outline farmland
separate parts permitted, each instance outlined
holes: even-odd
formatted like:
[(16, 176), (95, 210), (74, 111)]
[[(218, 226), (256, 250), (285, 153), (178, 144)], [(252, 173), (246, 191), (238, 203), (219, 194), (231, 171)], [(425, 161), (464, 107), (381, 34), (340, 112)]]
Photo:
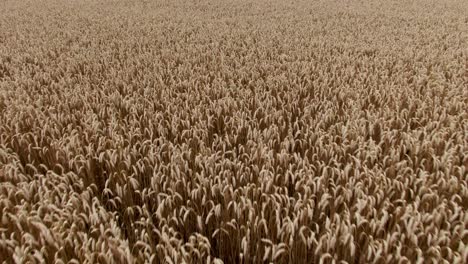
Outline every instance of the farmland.
[(0, 262), (13, 263), (415, 263), (466, 263), (468, 256), (468, 2), (463, 0), (289, 1), (272, 0), (192, 1), (55, 0), (33, 1), (0, 1)]

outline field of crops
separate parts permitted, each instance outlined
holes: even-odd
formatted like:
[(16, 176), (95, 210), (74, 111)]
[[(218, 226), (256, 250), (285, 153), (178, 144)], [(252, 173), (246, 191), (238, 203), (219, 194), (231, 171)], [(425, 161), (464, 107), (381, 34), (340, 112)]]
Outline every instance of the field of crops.
[(0, 262), (9, 263), (437, 263), (468, 263), (468, 0), (375, 0), (255, 1), (241, 0), (111, 1), (84, 0), (0, 1)]

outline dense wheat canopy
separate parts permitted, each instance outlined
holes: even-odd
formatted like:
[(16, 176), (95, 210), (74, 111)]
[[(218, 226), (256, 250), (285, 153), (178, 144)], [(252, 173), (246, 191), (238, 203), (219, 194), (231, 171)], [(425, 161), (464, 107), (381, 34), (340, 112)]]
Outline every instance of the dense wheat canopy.
[(0, 261), (22, 263), (398, 263), (468, 263), (468, 0), (284, 1), (278, 0), (116, 1), (14, 1), (0, 1)]

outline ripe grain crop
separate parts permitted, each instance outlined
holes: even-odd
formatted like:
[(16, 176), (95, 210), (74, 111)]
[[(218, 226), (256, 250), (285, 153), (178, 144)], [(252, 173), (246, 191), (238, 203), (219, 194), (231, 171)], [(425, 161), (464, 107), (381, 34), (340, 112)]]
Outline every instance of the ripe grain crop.
[(192, 1), (54, 0), (32, 1), (3, 0), (0, 4), (0, 263), (464, 263), (468, 262), (468, 2), (463, 0), (289, 1), (272, 0)]

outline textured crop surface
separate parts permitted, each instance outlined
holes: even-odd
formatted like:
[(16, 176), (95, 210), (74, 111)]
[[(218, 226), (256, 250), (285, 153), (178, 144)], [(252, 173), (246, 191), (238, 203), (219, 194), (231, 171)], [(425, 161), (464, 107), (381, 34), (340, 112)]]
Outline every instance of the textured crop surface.
[(0, 0), (0, 262), (15, 263), (468, 263), (468, 0), (284, 1), (280, 0), (158, 1), (18, 1)]

